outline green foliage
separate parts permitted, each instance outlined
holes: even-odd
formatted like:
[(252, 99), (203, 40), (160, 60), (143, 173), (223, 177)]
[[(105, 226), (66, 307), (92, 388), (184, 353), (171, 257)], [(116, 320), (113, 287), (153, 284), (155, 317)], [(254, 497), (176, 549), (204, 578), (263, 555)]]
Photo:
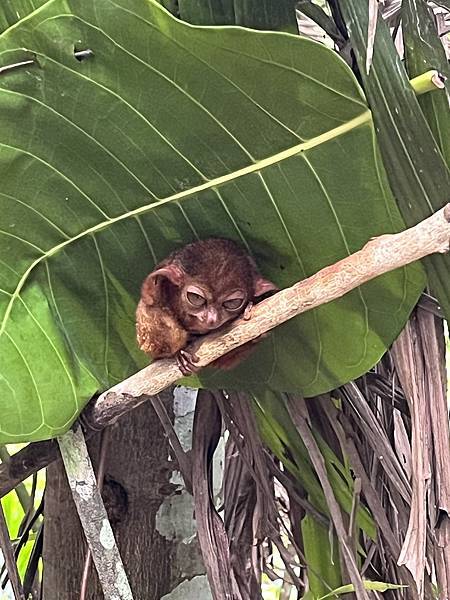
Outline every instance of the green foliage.
[(31, 13), (45, 3), (47, 0), (15, 0), (11, 1), (5, 1), (0, 4), (0, 33), (16, 23), (22, 19), (26, 18)]
[[(402, 589), (408, 586), (375, 581), (364, 581), (364, 587), (366, 590), (370, 590), (383, 593), (389, 590)], [(318, 600), (323, 600), (345, 594), (348, 594), (354, 592), (354, 586), (351, 584), (347, 584), (349, 585), (342, 586), (319, 598)]]
[[(371, 115), (352, 72), (334, 53), (311, 41), (286, 34), (259, 32), (235, 28), (193, 28), (173, 18), (155, 2), (98, 0), (94, 3), (52, 0), (0, 36), (2, 65), (34, 57), (34, 66), (5, 72), (0, 79), (1, 262), (0, 267), (0, 428), (3, 441), (37, 440), (65, 431), (90, 396), (127, 376), (146, 362), (135, 348), (133, 311), (143, 276), (174, 247), (197, 238), (218, 235), (234, 238), (252, 251), (264, 273), (283, 288), (360, 248), (372, 236), (402, 228), (402, 223), (388, 188), (376, 146)], [(414, 266), (373, 281), (342, 299), (280, 327), (245, 365), (226, 377), (215, 373), (202, 375), (202, 384), (243, 388), (264, 384), (276, 390), (300, 390), (308, 396), (332, 388), (363, 373), (377, 361), (402, 327), (423, 286), (421, 270)], [(78, 62), (72, 52), (89, 47), (94, 57)]]
[(310, 516), (306, 515), (302, 521), (301, 528), (308, 574), (308, 586), (313, 598), (317, 598), (326, 593), (331, 589), (336, 588), (342, 584), (341, 572), (341, 568), (338, 551), (339, 547), (335, 534), (316, 521)]
[(236, 25), (265, 30), (277, 30), (297, 33), (297, 25), (295, 12), (296, 0), (250, 0), (177, 0), (176, 2), (169, 0), (171, 10), (185, 21), (200, 25)]
[[(410, 226), (425, 218), (444, 205), (448, 198), (448, 191), (450, 184), (450, 173), (438, 143), (431, 131), (408, 79), (407, 74), (391, 38), (388, 28), (381, 17), (378, 18), (373, 58), (369, 74), (366, 65), (366, 54), (368, 23), (368, 4), (357, 0), (340, 0), (339, 5), (344, 16), (358, 63), (361, 75), (377, 128), (377, 135), (390, 183), (405, 222)], [(448, 318), (450, 317), (450, 280), (448, 276), (450, 265), (450, 255), (435, 254), (424, 260), (431, 290), (438, 299)], [(405, 2), (405, 14), (407, 22), (414, 18), (416, 47), (412, 49), (411, 26), (406, 27), (406, 36), (411, 52), (407, 53), (409, 64), (417, 66), (419, 58), (424, 72), (428, 70), (430, 56), (438, 50), (429, 49), (424, 53), (423, 42), (417, 42), (421, 32), (426, 32), (426, 39), (430, 40), (430, 27), (426, 26), (422, 15), (420, 29), (416, 26), (418, 19), (414, 6), (425, 8), (423, 3)], [(450, 128), (450, 113), (448, 105), (443, 113), (439, 106), (439, 116), (443, 119), (438, 128), (443, 136)], [(434, 39), (432, 48), (436, 49), (438, 40)], [(423, 60), (415, 51), (419, 47)]]
[(16, 536), (25, 513), (14, 491), (1, 498), (1, 504), (4, 512), (10, 535), (13, 539)]
[[(437, 34), (436, 25), (434, 17), (429, 8), (423, 1), (411, 0), (403, 0), (402, 7), (402, 29), (405, 48), (405, 56), (407, 72), (410, 78), (416, 77), (428, 69), (436, 69), (448, 79), (450, 75), (449, 64), (441, 41)], [(423, 95), (418, 98), (420, 106), (432, 131), (434, 138), (438, 143), (446, 163), (450, 166), (450, 113), (449, 108), (450, 92), (447, 88)]]
[[(10, 537), (13, 541), (19, 537), (20, 528), (25, 515), (25, 510), (15, 490), (9, 493), (0, 500), (5, 517), (9, 532)], [(20, 576), (23, 580), (35, 540), (35, 532), (31, 531), (28, 539), (21, 549), (17, 561), (17, 565)], [(39, 472), (37, 480), (35, 506), (41, 501), (45, 486), (45, 473)], [(23, 492), (21, 499), (31, 503), (31, 497), (30, 492), (32, 485), (30, 477), (23, 485)], [(2, 563), (0, 559), (0, 567)]]

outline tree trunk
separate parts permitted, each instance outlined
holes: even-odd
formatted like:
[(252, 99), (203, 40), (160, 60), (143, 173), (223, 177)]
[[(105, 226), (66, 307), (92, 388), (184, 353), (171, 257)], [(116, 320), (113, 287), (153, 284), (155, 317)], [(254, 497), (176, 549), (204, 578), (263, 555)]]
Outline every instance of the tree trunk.
[[(174, 463), (168, 460), (170, 449), (151, 404), (147, 402), (121, 419), (111, 430), (106, 455), (103, 497), (130, 583), (135, 600), (159, 600), (185, 579), (197, 576), (196, 588), (205, 588), (204, 573), (196, 543), (187, 543), (186, 531), (181, 531), (173, 517), (175, 505), (178, 516), (182, 506), (192, 522), (192, 499), (170, 481)], [(45, 529), (43, 555), (44, 562), (43, 587), (45, 600), (78, 600), (86, 555), (86, 545), (61, 460), (48, 467), (45, 500)], [(94, 567), (91, 565), (88, 577), (88, 589), (86, 600), (102, 600), (103, 596)], [(87, 444), (96, 470), (99, 455), (100, 435)], [(173, 395), (170, 391), (165, 397), (168, 412), (173, 414)], [(209, 596), (196, 593), (198, 600)], [(187, 533), (192, 539), (192, 530)]]

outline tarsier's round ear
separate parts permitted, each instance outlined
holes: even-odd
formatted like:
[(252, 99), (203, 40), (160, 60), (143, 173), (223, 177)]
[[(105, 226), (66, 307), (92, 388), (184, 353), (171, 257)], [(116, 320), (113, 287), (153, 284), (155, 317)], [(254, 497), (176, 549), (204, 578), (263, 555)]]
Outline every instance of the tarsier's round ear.
[(172, 283), (177, 286), (183, 285), (184, 277), (184, 272), (181, 267), (173, 263), (163, 266), (152, 272), (149, 276), (156, 283), (160, 277), (167, 279)]
[(184, 273), (180, 266), (172, 263), (161, 267), (150, 273), (143, 282), (141, 290), (141, 295), (147, 305), (153, 305), (159, 302), (160, 294), (160, 284), (161, 280), (166, 279), (175, 285), (178, 286), (182, 285), (184, 278)]
[(257, 297), (264, 295), (271, 292), (276, 292), (280, 289), (272, 282), (264, 278), (259, 274), (255, 279), (254, 286), (255, 290), (254, 294), (256, 298)]

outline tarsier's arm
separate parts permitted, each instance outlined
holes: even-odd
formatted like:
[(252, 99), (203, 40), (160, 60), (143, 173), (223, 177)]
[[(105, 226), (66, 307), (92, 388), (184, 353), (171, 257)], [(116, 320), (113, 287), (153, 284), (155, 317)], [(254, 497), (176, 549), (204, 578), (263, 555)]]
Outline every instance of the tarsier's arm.
[(189, 336), (188, 332), (183, 327), (168, 306), (161, 281), (152, 272), (143, 283), (141, 291), (141, 297), (136, 312), (136, 330), (138, 346), (143, 351), (155, 359), (175, 356), (179, 351), (187, 345)]
[(180, 324), (170, 311), (165, 308), (158, 306), (150, 306), (141, 298), (136, 313), (136, 329), (138, 345), (140, 349), (155, 359), (175, 356), (180, 350), (186, 347), (189, 337), (188, 333)]

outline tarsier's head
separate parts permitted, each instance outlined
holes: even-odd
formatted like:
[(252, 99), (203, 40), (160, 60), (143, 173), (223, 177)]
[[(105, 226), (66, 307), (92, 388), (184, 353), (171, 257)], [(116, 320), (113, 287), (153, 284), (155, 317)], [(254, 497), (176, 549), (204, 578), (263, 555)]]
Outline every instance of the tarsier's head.
[(151, 275), (165, 287), (165, 295), (168, 303), (185, 329), (193, 333), (202, 334), (218, 329), (227, 322), (233, 320), (243, 313), (248, 304), (264, 294), (278, 290), (275, 285), (260, 275), (253, 260), (245, 251), (232, 241), (218, 238), (213, 238), (191, 243), (168, 257)]

